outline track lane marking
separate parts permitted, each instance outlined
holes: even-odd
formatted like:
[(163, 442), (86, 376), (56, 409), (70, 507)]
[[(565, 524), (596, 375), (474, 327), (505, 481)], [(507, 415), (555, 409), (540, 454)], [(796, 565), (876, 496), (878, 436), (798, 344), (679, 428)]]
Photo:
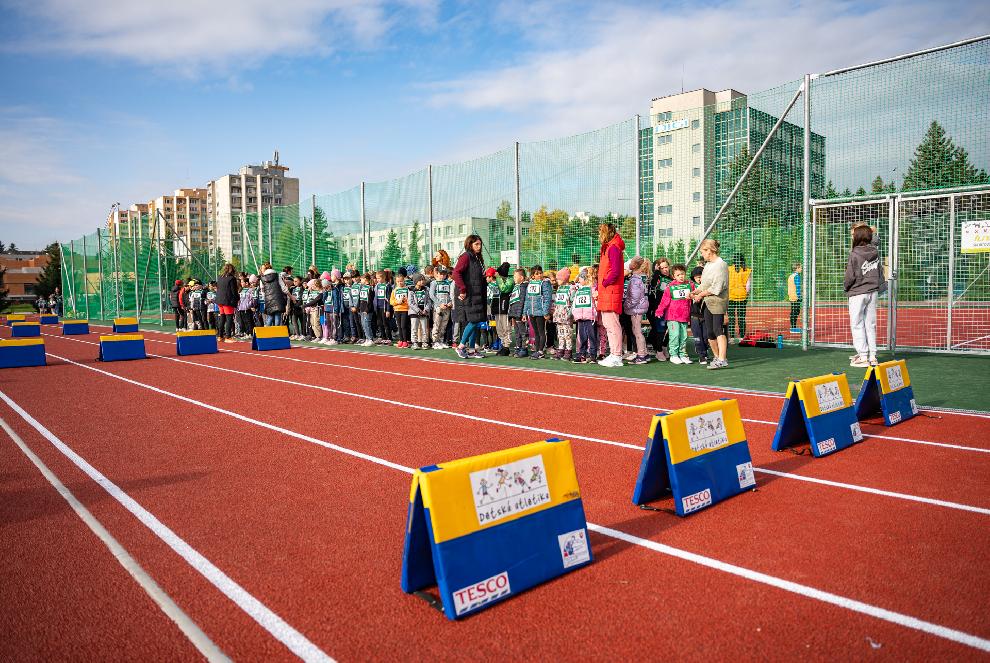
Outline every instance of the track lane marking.
[(0, 426), (55, 490), (65, 500), (80, 519), (105, 546), (123, 568), (145, 592), (148, 596), (179, 629), (204, 658), (212, 663), (223, 663), (231, 661), (223, 652), (173, 600), (164, 590), (110, 533), (102, 524), (76, 497), (10, 426), (1, 416)]
[[(580, 440), (611, 446), (643, 451), (644, 446), (511, 422), (404, 402), (391, 399), (311, 384), (191, 361), (179, 358), (148, 353), (148, 356), (187, 365), (309, 389), (448, 416), (551, 435), (557, 437)], [(753, 471), (761, 473), (837, 488), (957, 510), (990, 515), (990, 509), (977, 506), (853, 484), (811, 477), (806, 475), (776, 471), (753, 465)], [(84, 365), (48, 352), (50, 356), (78, 365)], [(82, 343), (93, 344), (92, 342), (75, 339), (67, 339)], [(129, 379), (117, 375), (122, 380)]]
[(110, 480), (96, 469), (2, 391), (0, 398), (59, 451), (133, 515), (153, 533), (230, 600), (299, 658), (308, 662), (332, 663), (333, 659), (232, 579)]
[[(822, 590), (695, 553), (645, 539), (609, 527), (587, 522), (588, 528), (599, 534), (752, 581), (908, 628), (985, 651), (990, 652), (990, 640), (971, 634)], [(119, 375), (77, 362), (48, 352), (53, 357), (69, 364), (161, 394), (175, 399), (292, 437), (328, 448), (411, 474), (414, 469), (387, 460), (317, 439), (307, 435), (283, 428), (177, 394)]]

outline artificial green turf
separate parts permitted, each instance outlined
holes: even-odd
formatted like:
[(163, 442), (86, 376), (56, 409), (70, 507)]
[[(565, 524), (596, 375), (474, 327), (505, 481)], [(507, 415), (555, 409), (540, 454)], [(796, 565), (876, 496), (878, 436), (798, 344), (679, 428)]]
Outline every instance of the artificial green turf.
[[(420, 350), (400, 349), (393, 346), (375, 346), (367, 347), (343, 344), (332, 347), (344, 351), (354, 350), (442, 358), (457, 361), (468, 361), (597, 374), (784, 393), (788, 381), (821, 375), (832, 372), (846, 372), (854, 397), (860, 387), (866, 369), (849, 367), (850, 349), (816, 348), (805, 352), (797, 348), (751, 348), (730, 346), (728, 351), (729, 369), (709, 370), (699, 364), (685, 365), (652, 362), (645, 365), (632, 365), (611, 369), (592, 364), (575, 364), (563, 361), (521, 359), (491, 356), (483, 360), (459, 360), (452, 350)], [(990, 411), (990, 356), (897, 352), (896, 357), (906, 359), (917, 402), (922, 406)], [(174, 332), (173, 327), (142, 323), (142, 327)], [(884, 362), (895, 357), (881, 351), (877, 359)], [(325, 346), (293, 341), (297, 345)], [(692, 345), (688, 351), (694, 356)]]

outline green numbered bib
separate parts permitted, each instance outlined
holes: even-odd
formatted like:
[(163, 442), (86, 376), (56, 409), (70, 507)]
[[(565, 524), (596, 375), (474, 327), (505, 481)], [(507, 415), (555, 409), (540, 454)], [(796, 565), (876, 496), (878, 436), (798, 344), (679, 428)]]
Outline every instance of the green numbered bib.
[(452, 282), (448, 280), (442, 281), (436, 281), (437, 292), (450, 295), (451, 291)]
[(527, 296), (540, 296), (542, 288), (542, 281), (531, 281), (527, 287)]
[(377, 284), (375, 287), (375, 294), (376, 298), (382, 299), (386, 296), (387, 288), (387, 284)]
[(570, 293), (567, 286), (561, 286), (556, 292), (554, 297), (554, 301), (555, 305), (562, 306), (566, 306), (568, 303)]
[(488, 300), (490, 301), (498, 298), (500, 293), (498, 286), (494, 283), (487, 283), (487, 290)]
[(521, 290), (519, 284), (515, 284), (511, 292), (509, 301), (510, 305), (515, 304), (519, 302), (521, 298)]
[(574, 298), (574, 302), (573, 304), (574, 308), (591, 308), (592, 304), (592, 292), (590, 286), (584, 286), (577, 289)]
[(368, 301), (371, 287), (369, 285), (361, 284), (359, 291), (359, 300), (364, 301)]
[(680, 300), (687, 299), (690, 295), (691, 291), (691, 287), (690, 283), (677, 284), (673, 283), (670, 286), (671, 299), (676, 300)]
[(426, 290), (412, 290), (416, 301), (419, 307), (421, 307), (425, 304), (426, 294)]
[(408, 293), (408, 288), (404, 287), (396, 288), (393, 292), (395, 299), (397, 303), (402, 303), (406, 302)]

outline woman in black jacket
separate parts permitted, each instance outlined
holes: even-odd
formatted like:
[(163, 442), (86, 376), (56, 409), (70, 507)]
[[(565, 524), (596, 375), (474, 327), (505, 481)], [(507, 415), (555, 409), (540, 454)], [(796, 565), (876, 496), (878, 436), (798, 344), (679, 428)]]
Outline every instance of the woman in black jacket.
[(479, 323), (487, 320), (486, 308), (487, 300), (487, 283), (484, 275), (485, 267), (482, 251), (483, 244), (480, 236), (472, 234), (464, 240), (464, 251), (459, 257), (452, 274), (458, 292), (453, 312), (453, 321), (461, 323), (463, 331), (456, 352), (460, 358), (481, 358), (485, 356), (475, 351)]
[(234, 335), (234, 319), (239, 298), (240, 285), (234, 265), (228, 262), (223, 268), (221, 273), (217, 280), (216, 302), (219, 312), (219, 324), (218, 335), (221, 342), (235, 342)]

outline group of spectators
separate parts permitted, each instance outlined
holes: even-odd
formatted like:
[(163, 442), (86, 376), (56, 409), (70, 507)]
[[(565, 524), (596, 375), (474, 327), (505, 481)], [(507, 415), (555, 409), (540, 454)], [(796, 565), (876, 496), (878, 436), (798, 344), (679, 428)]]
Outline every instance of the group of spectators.
[(63, 300), (60, 289), (56, 287), (53, 293), (46, 297), (39, 295), (33, 303), (34, 307), (39, 314), (52, 314), (61, 316), (63, 309)]

